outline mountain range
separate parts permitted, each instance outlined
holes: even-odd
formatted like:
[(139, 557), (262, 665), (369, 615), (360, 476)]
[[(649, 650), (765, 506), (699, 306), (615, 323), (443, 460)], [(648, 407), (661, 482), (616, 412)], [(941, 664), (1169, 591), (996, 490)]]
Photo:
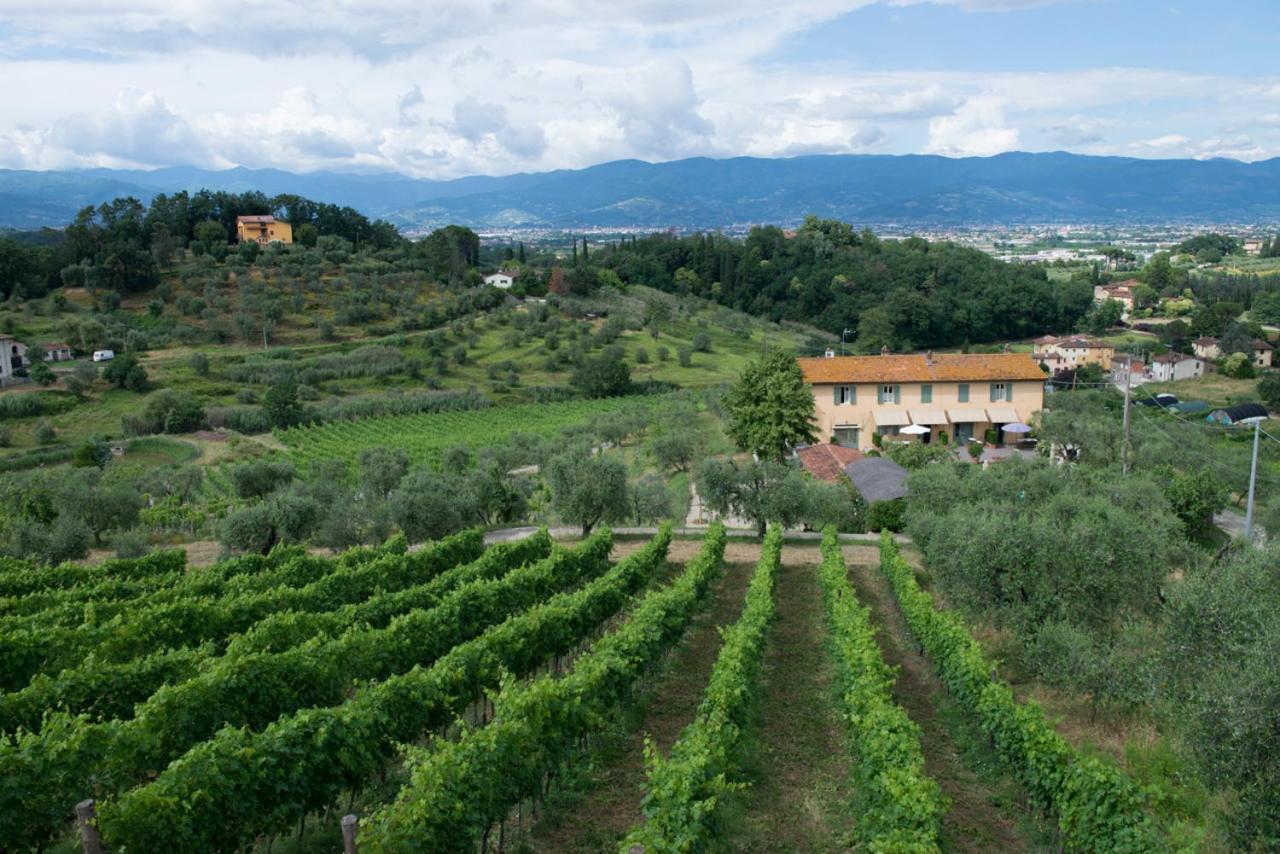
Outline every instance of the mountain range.
[(482, 229), (661, 228), (727, 228), (753, 223), (791, 224), (810, 214), (870, 225), (942, 226), (1039, 223), (1239, 223), (1280, 221), (1280, 158), (1252, 163), (1229, 160), (1160, 160), (1053, 153), (1014, 153), (986, 157), (952, 158), (929, 155), (821, 155), (786, 158), (693, 158), (657, 163), (625, 159), (581, 169), (496, 176), (474, 176), (444, 181), (417, 179), (395, 173), (353, 174), (326, 171), (298, 174), (272, 169), (205, 170), (193, 167), (135, 170), (96, 169), (57, 171), (0, 170), (0, 228), (29, 229), (66, 224), (82, 206), (129, 194), (146, 201), (158, 193), (200, 189), (298, 194), (319, 201), (347, 205), (412, 232), (453, 222)]

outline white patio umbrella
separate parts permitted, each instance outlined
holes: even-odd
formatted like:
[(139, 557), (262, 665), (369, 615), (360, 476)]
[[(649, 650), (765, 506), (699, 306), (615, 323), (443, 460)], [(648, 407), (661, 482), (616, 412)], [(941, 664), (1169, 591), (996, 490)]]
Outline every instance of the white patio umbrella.
[(1003, 425), (1003, 431), (1011, 433), (1027, 433), (1031, 431), (1032, 427), (1026, 424), (1018, 422)]
[(908, 426), (901, 428), (899, 432), (904, 434), (915, 435), (922, 435), (932, 432), (930, 427), (918, 424), (913, 424)]

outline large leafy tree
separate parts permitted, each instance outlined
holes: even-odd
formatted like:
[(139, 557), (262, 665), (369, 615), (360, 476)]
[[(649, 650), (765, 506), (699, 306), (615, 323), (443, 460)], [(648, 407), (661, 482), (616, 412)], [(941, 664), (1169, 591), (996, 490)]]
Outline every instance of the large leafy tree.
[(750, 364), (727, 395), (724, 404), (729, 416), (728, 433), (741, 449), (750, 451), (761, 459), (780, 461), (798, 444), (812, 442), (815, 438), (814, 421), (815, 405), (811, 389), (805, 382), (798, 363), (788, 353), (778, 352)]

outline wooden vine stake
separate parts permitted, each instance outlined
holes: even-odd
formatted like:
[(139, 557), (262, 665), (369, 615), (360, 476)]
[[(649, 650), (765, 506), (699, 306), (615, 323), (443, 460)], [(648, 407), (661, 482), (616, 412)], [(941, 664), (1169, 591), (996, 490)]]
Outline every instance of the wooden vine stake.
[(358, 854), (357, 842), (358, 822), (358, 817), (353, 814), (348, 814), (341, 819), (341, 828), (343, 839), (344, 854)]
[(76, 804), (76, 813), (83, 854), (104, 854), (104, 846), (96, 824), (96, 814), (95, 803), (93, 799), (88, 799)]

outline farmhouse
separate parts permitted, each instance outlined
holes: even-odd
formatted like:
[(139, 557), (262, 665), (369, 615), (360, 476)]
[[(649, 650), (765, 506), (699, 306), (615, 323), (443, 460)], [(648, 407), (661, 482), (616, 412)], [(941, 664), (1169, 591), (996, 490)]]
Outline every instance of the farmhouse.
[(1200, 358), (1178, 353), (1169, 353), (1153, 357), (1150, 372), (1151, 379), (1158, 382), (1193, 378), (1203, 376), (1206, 363)]
[(264, 245), (274, 243), (289, 244), (293, 243), (291, 226), (288, 222), (276, 220), (274, 216), (268, 215), (253, 215), (251, 216), (238, 216), (236, 220), (236, 234), (238, 242), (254, 242)]
[(513, 271), (502, 270), (484, 277), (484, 284), (502, 289), (510, 289), (514, 284), (515, 279), (518, 275), (518, 271)]
[(1028, 354), (924, 354), (893, 355), (883, 352), (878, 356), (834, 356), (798, 359), (805, 381), (813, 387), (817, 436), (837, 442), (843, 447), (865, 450), (873, 446), (872, 435), (895, 436), (907, 425), (920, 425), (929, 429), (920, 439), (928, 443), (946, 431), (958, 442), (982, 437), (988, 428), (1027, 420), (1043, 406), (1045, 374)]
[(1072, 336), (1061, 338), (1047, 335), (1033, 342), (1033, 354), (1037, 361), (1053, 372), (1064, 369), (1073, 369), (1092, 364), (1097, 364), (1105, 371), (1110, 371), (1115, 352), (1115, 347), (1090, 336)]
[(25, 368), (25, 362), (26, 346), (11, 336), (0, 335), (0, 387), (13, 382), (17, 376), (16, 372)]
[[(1269, 368), (1273, 366), (1274, 346), (1264, 340), (1255, 338), (1251, 341), (1252, 361), (1255, 367), (1262, 368)], [(1193, 341), (1193, 350), (1196, 356), (1206, 360), (1220, 358), (1224, 355), (1221, 350), (1218, 338), (1204, 336)]]

